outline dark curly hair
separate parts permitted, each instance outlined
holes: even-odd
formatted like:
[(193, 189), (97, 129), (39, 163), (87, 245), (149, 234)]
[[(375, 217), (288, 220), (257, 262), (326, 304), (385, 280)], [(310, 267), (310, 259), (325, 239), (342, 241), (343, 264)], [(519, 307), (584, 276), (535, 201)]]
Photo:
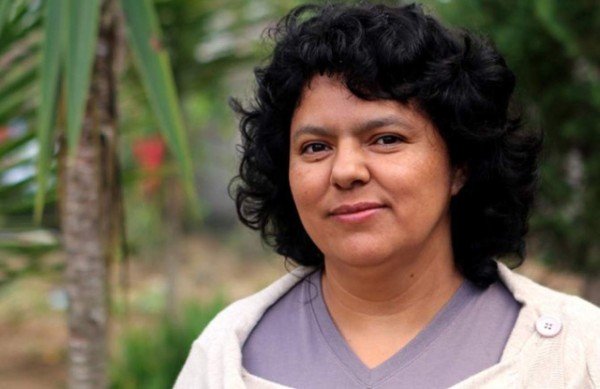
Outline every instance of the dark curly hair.
[(324, 257), (303, 228), (292, 197), (288, 177), (290, 122), (303, 88), (316, 74), (339, 77), (353, 94), (367, 100), (386, 99), (415, 104), (434, 124), (448, 146), (451, 165), (465, 167), (469, 177), (462, 189), (450, 202), (452, 241), (456, 266), (466, 278), (481, 286), (487, 286), (498, 278), (496, 258), (516, 254), (519, 264), (523, 261), (529, 214), (537, 187), (537, 159), (541, 144), (541, 134), (524, 130), (518, 118), (510, 114), (509, 106), (516, 79), (502, 57), (486, 39), (461, 30), (457, 31), (446, 28), (416, 5), (393, 7), (382, 5), (305, 5), (294, 9), (269, 32), (276, 45), (269, 63), (255, 70), (257, 88), (254, 102), (247, 107), (232, 98), (231, 103), (234, 110), (241, 115), (242, 157), (238, 176), (232, 180), (230, 189), (235, 199), (239, 218), (248, 227), (260, 231), (263, 240), (280, 254), (302, 265), (323, 266)]

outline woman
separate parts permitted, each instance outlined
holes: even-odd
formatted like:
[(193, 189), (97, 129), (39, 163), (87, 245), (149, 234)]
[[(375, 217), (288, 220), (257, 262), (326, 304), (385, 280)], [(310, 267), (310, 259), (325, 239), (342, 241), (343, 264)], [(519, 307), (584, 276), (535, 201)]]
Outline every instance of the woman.
[(231, 305), (210, 324), (195, 343), (175, 387), (182, 388), (391, 388), (570, 387), (575, 388), (600, 387), (600, 309), (580, 299), (551, 291), (513, 273), (496, 259), (509, 256), (523, 260), (528, 217), (536, 187), (540, 134), (524, 130), (508, 112), (515, 78), (493, 46), (479, 37), (447, 29), (414, 5), (394, 8), (380, 5), (299, 6), (272, 31), (276, 44), (270, 63), (256, 71), (257, 87), (255, 104), (249, 109), (234, 101), (234, 108), (241, 114), (242, 158), (236, 189), (236, 201), (241, 222), (260, 231), (265, 241), (300, 266), (265, 290)]

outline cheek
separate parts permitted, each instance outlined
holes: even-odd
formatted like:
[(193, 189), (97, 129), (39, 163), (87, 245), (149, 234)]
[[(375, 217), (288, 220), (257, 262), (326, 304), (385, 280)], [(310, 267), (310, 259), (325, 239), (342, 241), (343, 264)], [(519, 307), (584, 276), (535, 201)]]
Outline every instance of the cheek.
[(441, 181), (447, 181), (444, 165), (441, 159), (430, 153), (417, 152), (403, 155), (391, 164), (379, 163), (377, 170), (380, 174), (389, 177), (388, 180), (401, 187), (412, 190), (419, 189), (426, 189), (431, 186), (439, 185)]
[(451, 172), (445, 160), (436, 155), (429, 153), (425, 155), (415, 155), (402, 161), (403, 162), (389, 167), (380, 173), (388, 178), (384, 181), (389, 185), (391, 185), (396, 195), (405, 200), (409, 198), (422, 202), (432, 201), (441, 197), (449, 197), (451, 190)]
[(289, 171), (289, 179), (290, 187), (295, 203), (299, 206), (305, 203), (310, 201), (311, 189), (312, 184), (310, 178), (310, 173), (305, 170), (307, 169), (302, 169), (291, 163)]

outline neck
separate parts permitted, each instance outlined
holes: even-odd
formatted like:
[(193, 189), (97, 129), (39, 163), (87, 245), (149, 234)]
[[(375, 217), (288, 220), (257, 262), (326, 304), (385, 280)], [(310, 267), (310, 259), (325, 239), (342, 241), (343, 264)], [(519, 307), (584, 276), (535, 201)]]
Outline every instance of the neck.
[(437, 313), (451, 298), (464, 280), (455, 267), (451, 257), (444, 261), (432, 259), (416, 261), (399, 266), (381, 265), (370, 267), (345, 267), (326, 264), (322, 280), (323, 296), (331, 317), (349, 346), (368, 368), (373, 368), (386, 360), (412, 340), (433, 318)]
[(425, 259), (398, 264), (399, 261), (390, 261), (371, 267), (362, 267), (336, 266), (339, 262), (327, 263), (323, 276), (323, 292), (326, 303), (331, 312), (335, 312), (364, 317), (370, 317), (397, 315), (423, 316), (425, 321), (430, 319), (452, 296), (461, 285), (463, 278), (455, 267), (451, 256), (446, 259), (432, 257)]

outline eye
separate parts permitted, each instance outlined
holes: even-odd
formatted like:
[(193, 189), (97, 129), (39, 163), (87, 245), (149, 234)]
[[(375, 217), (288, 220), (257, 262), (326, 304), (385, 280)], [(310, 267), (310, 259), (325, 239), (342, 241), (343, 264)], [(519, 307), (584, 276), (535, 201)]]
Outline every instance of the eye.
[(378, 145), (391, 145), (403, 142), (403, 138), (397, 135), (387, 134), (383, 135), (376, 138), (374, 143)]
[(329, 148), (327, 145), (323, 143), (310, 143), (304, 146), (303, 145), (302, 152), (304, 154), (313, 154), (325, 151)]

